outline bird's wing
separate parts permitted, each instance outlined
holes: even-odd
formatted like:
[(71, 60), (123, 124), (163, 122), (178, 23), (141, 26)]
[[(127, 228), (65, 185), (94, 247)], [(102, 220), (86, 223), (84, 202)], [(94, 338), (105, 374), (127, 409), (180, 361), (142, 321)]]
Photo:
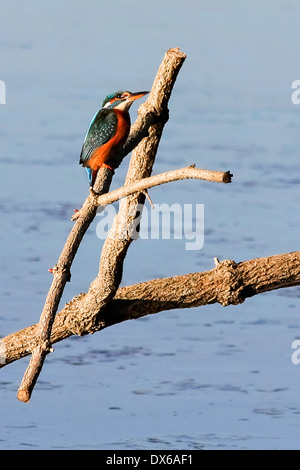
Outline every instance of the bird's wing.
[(110, 140), (116, 133), (118, 120), (117, 115), (111, 110), (105, 109), (101, 109), (97, 113), (92, 120), (85, 138), (81, 152), (80, 159), (79, 163), (82, 164), (86, 163), (92, 155), (95, 149), (100, 147)]

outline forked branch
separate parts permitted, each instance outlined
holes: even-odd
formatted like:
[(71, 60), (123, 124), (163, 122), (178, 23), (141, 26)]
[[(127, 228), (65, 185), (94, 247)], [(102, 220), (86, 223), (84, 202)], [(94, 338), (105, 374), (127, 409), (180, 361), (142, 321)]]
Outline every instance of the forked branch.
[(227, 172), (198, 169), (193, 165), (184, 168), (166, 172), (143, 179), (117, 189), (106, 194), (100, 195), (95, 194), (93, 204), (99, 206), (105, 206), (121, 199), (135, 194), (136, 193), (140, 193), (156, 186), (185, 179), (195, 179), (204, 180), (212, 182), (225, 183), (230, 183), (233, 175), (228, 170)]

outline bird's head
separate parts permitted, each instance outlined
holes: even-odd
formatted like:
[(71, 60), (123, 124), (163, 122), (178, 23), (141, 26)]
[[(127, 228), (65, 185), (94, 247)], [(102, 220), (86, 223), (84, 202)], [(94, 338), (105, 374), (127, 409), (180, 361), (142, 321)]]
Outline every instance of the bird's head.
[(144, 91), (140, 92), (132, 93), (128, 91), (118, 91), (108, 95), (103, 102), (102, 107), (108, 109), (114, 108), (125, 111), (129, 110), (130, 107), (135, 100), (149, 93), (148, 91)]

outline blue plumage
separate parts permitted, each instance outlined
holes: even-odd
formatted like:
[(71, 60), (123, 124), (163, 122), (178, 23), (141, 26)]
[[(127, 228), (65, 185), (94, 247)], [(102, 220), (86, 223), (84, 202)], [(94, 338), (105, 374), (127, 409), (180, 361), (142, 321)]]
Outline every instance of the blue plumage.
[(88, 179), (90, 186), (92, 186), (93, 180), (93, 170), (87, 167), (85, 167), (88, 177)]
[(84, 141), (80, 157), (80, 164), (84, 164), (84, 162), (89, 160), (93, 153), (95, 149), (99, 148), (111, 139), (115, 135), (117, 127), (118, 120), (116, 114), (111, 110), (102, 108), (102, 109), (98, 111), (94, 117), (91, 122)]
[(80, 162), (86, 169), (90, 185), (93, 186), (96, 179), (97, 173), (100, 167), (105, 166), (112, 170), (114, 167), (114, 158), (126, 141), (129, 134), (130, 124), (129, 108), (134, 101), (149, 92), (144, 92), (132, 93), (128, 91), (118, 91), (107, 96), (104, 100), (101, 109), (96, 113), (91, 122), (84, 140), (80, 156)]

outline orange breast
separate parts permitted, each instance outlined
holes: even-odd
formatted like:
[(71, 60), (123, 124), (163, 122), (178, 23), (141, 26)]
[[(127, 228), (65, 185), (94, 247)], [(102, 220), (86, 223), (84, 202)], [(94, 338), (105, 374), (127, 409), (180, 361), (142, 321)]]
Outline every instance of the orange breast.
[(130, 118), (128, 113), (115, 109), (114, 111), (117, 115), (118, 119), (118, 123), (117, 130), (114, 136), (106, 143), (100, 147), (96, 148), (90, 158), (88, 162), (88, 166), (93, 170), (98, 170), (102, 164), (107, 162), (111, 158), (112, 158), (119, 149), (123, 146), (127, 139), (129, 134), (130, 126)]

